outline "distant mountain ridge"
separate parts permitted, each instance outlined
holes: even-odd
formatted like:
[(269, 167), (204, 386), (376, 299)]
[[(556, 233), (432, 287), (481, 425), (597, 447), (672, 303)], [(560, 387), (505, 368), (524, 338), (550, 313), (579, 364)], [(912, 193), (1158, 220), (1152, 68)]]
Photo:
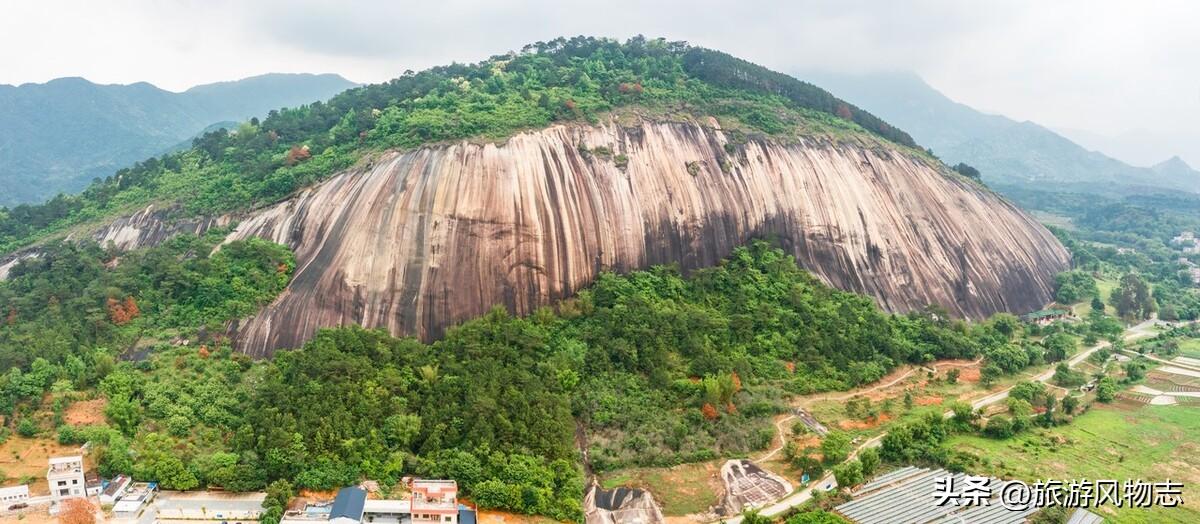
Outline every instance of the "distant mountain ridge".
[(1033, 122), (1019, 122), (1000, 115), (987, 114), (950, 99), (911, 73), (880, 73), (864, 75), (844, 75), (821, 72), (805, 72), (803, 76), (849, 101), (906, 130), (921, 144), (949, 163), (965, 162), (979, 169), (985, 181), (1001, 190), (1006, 186), (1040, 190), (1048, 189), (1110, 195), (1133, 193), (1172, 191), (1200, 192), (1200, 174), (1177, 157), (1152, 168), (1136, 167), (1083, 147), (1055, 132)]
[(210, 125), (222, 121), (242, 121), (279, 107), (294, 106), (323, 100), (356, 84), (334, 74), (267, 74), (234, 81), (197, 86), (178, 94), (143, 82), (125, 85), (100, 85), (79, 77), (59, 78), (42, 84), (0, 85), (0, 188), (0, 206), (40, 202), (60, 192), (76, 192), (95, 178), (109, 176), (119, 168), (170, 149), (196, 135)]

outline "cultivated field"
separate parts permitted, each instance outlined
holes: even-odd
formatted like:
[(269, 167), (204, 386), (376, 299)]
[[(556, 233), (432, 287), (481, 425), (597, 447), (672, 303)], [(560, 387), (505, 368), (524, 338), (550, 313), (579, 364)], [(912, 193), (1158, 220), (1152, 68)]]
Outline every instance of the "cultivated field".
[(971, 452), (985, 459), (984, 473), (1005, 478), (1017, 478), (1029, 481), (1039, 479), (1113, 479), (1176, 480), (1185, 483), (1184, 505), (1177, 508), (1097, 508), (1096, 512), (1117, 523), (1159, 523), (1168, 522), (1189, 523), (1200, 522), (1200, 406), (1150, 406), (1127, 401), (1108, 406), (1099, 404), (1067, 425), (1051, 429), (1036, 429), (1007, 440), (997, 440), (974, 436), (957, 436), (950, 441), (949, 448)]

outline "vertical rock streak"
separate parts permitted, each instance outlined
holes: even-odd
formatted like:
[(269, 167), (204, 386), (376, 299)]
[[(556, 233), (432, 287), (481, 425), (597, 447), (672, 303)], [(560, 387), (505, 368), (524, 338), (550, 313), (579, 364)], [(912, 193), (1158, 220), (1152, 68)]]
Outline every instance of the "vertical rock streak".
[[(432, 339), (448, 327), (501, 304), (520, 314), (577, 292), (604, 270), (627, 271), (656, 264), (677, 263), (685, 270), (712, 265), (754, 236), (772, 236), (795, 254), (800, 264), (834, 286), (875, 296), (886, 309), (900, 312), (938, 303), (958, 315), (971, 317), (1036, 308), (1049, 300), (1052, 275), (1068, 266), (1068, 254), (1047, 230), (994, 194), (942, 173), (908, 154), (883, 147), (810, 141), (786, 145), (754, 139), (727, 156), (720, 130), (680, 123), (643, 123), (634, 128), (562, 126), (517, 135), (503, 145), (462, 143), (385, 154), (369, 166), (343, 173), (288, 200), (246, 217), (230, 238), (261, 236), (293, 247), (299, 267), (286, 293), (236, 329), (241, 350), (258, 356), (303, 343), (317, 327), (354, 323)], [(629, 158), (624, 171), (610, 158), (581, 154), (578, 145), (606, 147)]]

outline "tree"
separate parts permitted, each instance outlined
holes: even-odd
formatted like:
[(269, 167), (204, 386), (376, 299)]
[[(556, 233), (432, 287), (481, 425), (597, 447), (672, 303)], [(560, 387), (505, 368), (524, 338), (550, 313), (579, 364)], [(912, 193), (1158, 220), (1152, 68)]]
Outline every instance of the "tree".
[(832, 431), (820, 442), (820, 449), (825, 462), (828, 464), (841, 462), (845, 460), (849, 453), (850, 449), (850, 439), (848, 435), (839, 431)]
[(964, 402), (956, 402), (952, 405), (953, 421), (964, 427), (969, 427), (973, 422), (979, 418), (979, 414), (975, 410), (971, 404)]
[(952, 169), (962, 175), (975, 180), (981, 180), (981, 174), (978, 169), (965, 163), (959, 163), (954, 165)]
[(1011, 416), (1015, 419), (1028, 419), (1034, 412), (1033, 407), (1028, 401), (1014, 397), (1010, 397), (1006, 402), (1007, 407)]
[(1119, 286), (1112, 294), (1110, 299), (1119, 317), (1127, 319), (1148, 319), (1154, 313), (1156, 306), (1148, 284), (1142, 277), (1134, 273), (1127, 273), (1121, 279)]
[(1056, 362), (1064, 360), (1072, 353), (1074, 352), (1077, 346), (1077, 341), (1075, 337), (1063, 331), (1059, 331), (1048, 336), (1042, 342), (1046, 349), (1044, 354), (1045, 362)]
[(63, 501), (61, 510), (58, 517), (61, 524), (96, 524), (95, 507), (86, 499), (82, 498), (72, 498)]
[(792, 463), (793, 467), (802, 473), (807, 475), (811, 478), (817, 478), (824, 470), (820, 460), (818, 460), (807, 451), (809, 450), (804, 450), (793, 458)]
[(383, 429), (385, 438), (390, 446), (394, 449), (401, 449), (408, 448), (420, 431), (421, 427), (421, 418), (416, 415), (397, 414), (388, 417), (384, 420)]
[(1108, 403), (1112, 402), (1115, 399), (1118, 388), (1116, 381), (1110, 377), (1104, 377), (1098, 382), (1096, 390), (1097, 394), (1097, 400), (1101, 402)]
[(914, 406), (914, 398), (911, 390), (906, 389), (904, 395), (903, 402), (906, 410), (911, 410)]
[(1126, 382), (1136, 382), (1145, 378), (1146, 374), (1146, 367), (1144, 363), (1137, 361), (1130, 361), (1123, 366), (1126, 373)]
[(956, 368), (950, 370), (947, 374), (947, 381), (951, 384), (956, 384), (960, 376), (960, 370)]
[(1092, 298), (1090, 304), (1092, 311), (1096, 311), (1101, 313), (1105, 312), (1105, 305), (1103, 301), (1098, 294)]
[(1043, 397), (1047, 394), (1046, 387), (1043, 383), (1031, 381), (1021, 381), (1014, 385), (1009, 394), (1011, 398), (1023, 400), (1031, 404), (1036, 404)]
[(857, 459), (834, 466), (833, 471), (836, 481), (840, 487), (849, 488), (861, 483), (864, 477), (861, 462)]
[(128, 396), (116, 396), (110, 398), (108, 405), (105, 408), (105, 416), (122, 431), (125, 435), (133, 435), (139, 425), (141, 418), (140, 406)]
[(38, 426), (31, 418), (23, 417), (17, 426), (17, 433), (23, 437), (30, 438), (35, 436), (38, 432)]
[(278, 507), (279, 508), (286, 508), (291, 499), (295, 495), (293, 486), (289, 481), (282, 479), (273, 482), (266, 487), (266, 496), (262, 503), (264, 508)]
[(742, 514), (742, 522), (749, 524), (772, 524), (773, 520), (770, 518), (759, 514), (758, 511), (747, 511)]
[(1008, 438), (1013, 435), (1013, 425), (1010, 418), (1002, 416), (994, 416), (988, 420), (984, 430), (985, 434), (991, 437), (1001, 439)]
[(823, 510), (816, 509), (814, 510), (801, 512), (790, 517), (784, 522), (787, 524), (849, 524), (849, 522), (840, 516)]
[(1062, 398), (1062, 408), (1065, 413), (1069, 415), (1074, 414), (1076, 410), (1079, 406), (1079, 400), (1077, 396), (1072, 395), (1068, 395)]
[(1081, 301), (1090, 296), (1095, 298), (1099, 293), (1095, 279), (1090, 272), (1075, 270), (1060, 273), (1055, 276), (1055, 299), (1061, 304), (1072, 304)]
[(981, 378), (980, 380), (983, 385), (989, 387), (998, 379), (1003, 375), (1003, 370), (997, 365), (993, 363), (987, 363), (981, 371)]
[(868, 477), (874, 474), (880, 463), (880, 458), (878, 448), (866, 448), (858, 453), (858, 460), (861, 464), (862, 473), (864, 478)]

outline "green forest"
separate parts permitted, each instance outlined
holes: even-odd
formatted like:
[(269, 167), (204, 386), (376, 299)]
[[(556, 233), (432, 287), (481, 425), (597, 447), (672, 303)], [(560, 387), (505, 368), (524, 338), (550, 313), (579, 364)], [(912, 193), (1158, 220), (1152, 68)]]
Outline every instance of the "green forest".
[[(11, 370), (0, 378), (4, 424), (28, 435), (53, 435), (62, 443), (92, 442), (103, 475), (126, 472), (174, 490), (218, 486), (232, 490), (255, 490), (281, 480), (299, 488), (331, 489), (369, 477), (389, 486), (408, 474), (455, 478), (479, 505), (579, 521), (583, 474), (575, 442), (577, 428), (587, 437), (593, 469), (604, 470), (636, 465), (670, 465), (744, 453), (767, 446), (771, 416), (782, 411), (787, 394), (842, 389), (874, 381), (901, 363), (986, 355), (998, 373), (1009, 373), (1051, 356), (1047, 347), (1020, 341), (1021, 327), (1011, 315), (973, 326), (933, 310), (905, 315), (885, 315), (868, 298), (827, 288), (766, 241), (739, 248), (720, 265), (685, 276), (666, 266), (621, 276), (608, 273), (577, 297), (519, 319), (500, 309), (450, 330), (443, 339), (427, 344), (357, 327), (322, 330), (305, 347), (278, 352), (272, 360), (254, 361), (232, 351), (223, 322), (248, 314), (282, 290), (294, 262), (285, 248), (260, 240), (216, 244), (220, 231), (201, 237), (179, 237), (158, 247), (119, 254), (88, 244), (54, 244), (37, 258), (22, 262), (0, 286), (0, 304), (10, 313), (0, 329), (0, 356)], [(104, 426), (70, 426), (60, 416), (71, 402), (95, 396), (107, 399)]]
[[(556, 122), (595, 122), (621, 107), (673, 118), (713, 115), (730, 120), (741, 137), (848, 136), (886, 140), (922, 156), (911, 137), (819, 88), (715, 51), (640, 36), (624, 43), (587, 37), (542, 42), (474, 64), (444, 66), (348, 91), (327, 102), (282, 111), (197, 138), (190, 149), (147, 160), (94, 183), (79, 196), (59, 196), (42, 205), (0, 209), (0, 252), (39, 243), (0, 283), (0, 433), (52, 437), (65, 444), (91, 443), (102, 475), (129, 473), (168, 489), (329, 490), (371, 478), (390, 488), (407, 475), (453, 478), (478, 506), (581, 522), (584, 472), (674, 465), (748, 454), (769, 446), (789, 396), (852, 388), (877, 381), (899, 365), (984, 357), (983, 383), (1068, 358), (1080, 343), (1118, 337), (1124, 326), (1103, 312), (1108, 304), (1125, 318), (1197, 318), (1200, 301), (1185, 281), (1169, 239), (1181, 228), (1200, 229), (1184, 202), (1127, 201), (1096, 204), (1054, 199), (1075, 227), (1055, 231), (1074, 256), (1075, 267), (1055, 279), (1059, 302), (1095, 304), (1087, 321), (1043, 330), (1004, 313), (975, 324), (954, 319), (938, 307), (897, 315), (882, 312), (870, 298), (829, 288), (797, 266), (793, 257), (764, 240), (737, 249), (717, 266), (684, 274), (673, 266), (602, 276), (578, 295), (520, 318), (498, 307), (428, 343), (355, 326), (321, 330), (309, 342), (258, 362), (236, 352), (231, 326), (282, 294), (296, 267), (288, 248), (260, 239), (224, 242), (228, 227), (174, 238), (154, 247), (125, 252), (87, 241), (59, 241), (55, 236), (148, 203), (168, 203), (177, 216), (210, 215), (271, 203), (381, 151), (463, 139), (496, 140)], [(969, 409), (959, 418), (932, 417), (890, 432), (881, 449), (883, 459), (965, 464), (940, 444), (955, 432), (1015, 433), (1033, 415), (978, 428)], [(103, 398), (105, 424), (74, 426), (62, 416), (73, 402)], [(1117, 280), (1114, 292), (1103, 298), (1098, 281)], [(1046, 404), (1045, 395), (1029, 394), (1029, 405)], [(962, 164), (963, 176), (978, 177), (978, 171)], [(277, 520), (279, 508), (272, 506), (265, 520)]]
[(475, 64), (455, 64), (406, 74), (389, 82), (351, 89), (327, 101), (273, 112), (229, 130), (221, 129), (196, 138), (191, 149), (145, 160), (90, 185), (80, 195), (60, 195), (43, 204), (0, 209), (0, 252), (8, 252), (66, 229), (157, 202), (180, 205), (177, 213), (188, 215), (218, 213), (273, 202), (386, 148), (405, 148), (457, 139), (499, 140), (521, 130), (541, 128), (555, 122), (594, 122), (612, 109), (635, 105), (663, 116), (716, 116), (736, 121), (748, 131), (775, 136), (861, 134), (870, 133), (905, 147), (916, 146), (909, 135), (812, 85), (716, 51), (658, 39), (633, 38), (623, 43), (608, 39), (577, 37), (528, 45), (520, 53), (501, 54)]
[[(1200, 317), (1200, 291), (1188, 272), (1189, 264), (1200, 264), (1200, 254), (1184, 252), (1172, 239), (1184, 231), (1200, 232), (1200, 197), (1180, 192), (1172, 194), (1155, 193), (1133, 194), (1117, 199), (1094, 195), (1050, 190), (1006, 189), (1006, 194), (1024, 208), (1045, 212), (1055, 218), (1050, 228), (1071, 252), (1073, 268), (1069, 275), (1061, 275), (1057, 286), (1059, 302), (1064, 304), (1095, 298), (1118, 309), (1117, 315), (1128, 321), (1147, 317), (1148, 313), (1157, 313), (1162, 320), (1194, 320)], [(1119, 294), (1111, 298), (1093, 286), (1101, 279), (1120, 282)]]

